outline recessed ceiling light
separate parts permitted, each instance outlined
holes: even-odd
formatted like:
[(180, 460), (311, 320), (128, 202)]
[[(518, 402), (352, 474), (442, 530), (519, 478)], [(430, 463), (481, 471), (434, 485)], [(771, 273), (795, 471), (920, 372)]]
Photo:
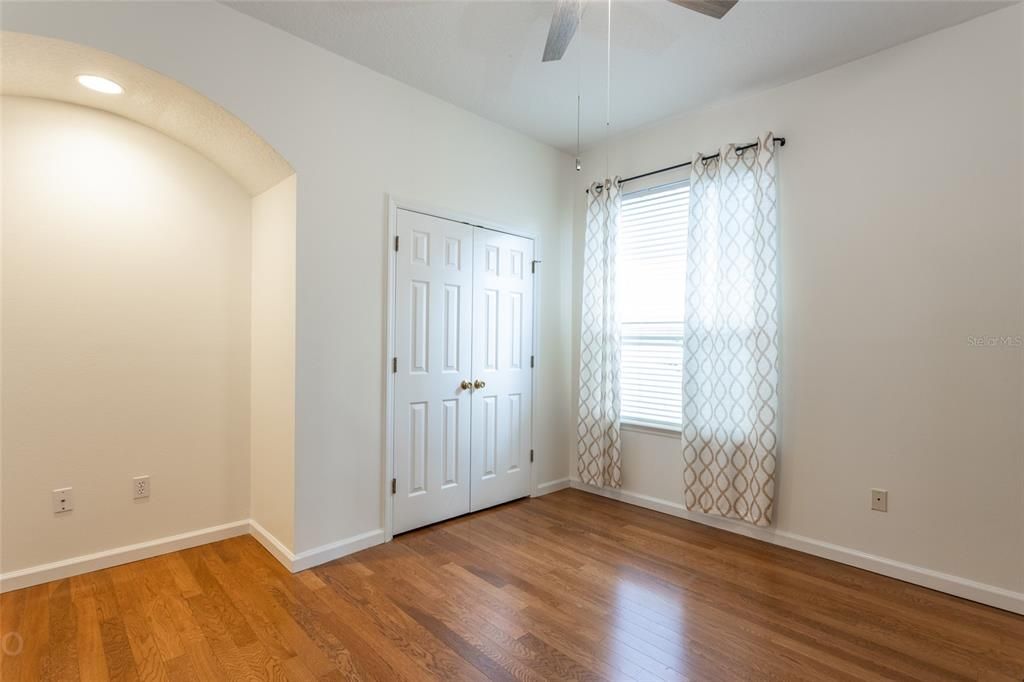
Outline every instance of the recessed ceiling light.
[(111, 80), (100, 76), (85, 74), (77, 75), (77, 81), (85, 87), (98, 92), (106, 94), (120, 94), (124, 92), (123, 87)]

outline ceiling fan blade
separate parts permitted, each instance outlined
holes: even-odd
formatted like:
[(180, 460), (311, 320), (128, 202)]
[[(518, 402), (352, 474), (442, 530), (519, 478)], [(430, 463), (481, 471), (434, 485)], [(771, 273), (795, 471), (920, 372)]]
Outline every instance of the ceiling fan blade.
[(739, 0), (668, 0), (680, 6), (700, 13), (720, 20)]
[(577, 29), (580, 19), (581, 0), (558, 0), (554, 11), (542, 59), (543, 62), (554, 61), (562, 58)]

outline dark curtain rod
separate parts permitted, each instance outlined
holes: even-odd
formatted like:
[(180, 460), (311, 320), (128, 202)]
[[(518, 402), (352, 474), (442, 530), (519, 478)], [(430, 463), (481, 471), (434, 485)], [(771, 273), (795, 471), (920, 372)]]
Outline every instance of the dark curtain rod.
[[(622, 179), (620, 184), (662, 173), (686, 167), (692, 165), (692, 160), (682, 163), (659, 169), (629, 177)], [(758, 146), (758, 142), (748, 144), (735, 147), (737, 152), (741, 152), (747, 149), (753, 148)], [(775, 137), (774, 140), (779, 146), (785, 146), (786, 142), (786, 137)], [(720, 154), (717, 153), (703, 157), (704, 160), (708, 160), (718, 158)], [(590, 192), (589, 188), (584, 191)]]

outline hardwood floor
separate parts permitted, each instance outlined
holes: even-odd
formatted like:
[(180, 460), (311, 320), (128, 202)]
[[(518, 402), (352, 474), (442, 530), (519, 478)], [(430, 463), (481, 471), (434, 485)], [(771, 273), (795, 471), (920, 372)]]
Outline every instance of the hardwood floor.
[(67, 680), (399, 679), (520, 680), (578, 679), (637, 680), (843, 679), (1024, 680), (1024, 618), (842, 565), (576, 491), (563, 491), (538, 499), (521, 501), (400, 536), (395, 541), (292, 576), (250, 537), (242, 537), (2, 595), (0, 602), (5, 652), (0, 663), (2, 681)]

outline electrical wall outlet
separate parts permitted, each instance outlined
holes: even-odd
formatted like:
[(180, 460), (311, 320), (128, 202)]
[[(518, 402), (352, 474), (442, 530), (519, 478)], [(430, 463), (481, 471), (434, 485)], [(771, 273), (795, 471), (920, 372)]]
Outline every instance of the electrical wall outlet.
[(147, 475), (133, 478), (133, 499), (149, 498), (150, 494), (150, 477)]
[(876, 511), (887, 512), (887, 491), (880, 489), (874, 489), (871, 491), (872, 495), (871, 509)]
[(59, 513), (69, 512), (73, 510), (73, 504), (72, 487), (66, 487), (68, 488), (53, 489), (52, 494), (53, 513)]

